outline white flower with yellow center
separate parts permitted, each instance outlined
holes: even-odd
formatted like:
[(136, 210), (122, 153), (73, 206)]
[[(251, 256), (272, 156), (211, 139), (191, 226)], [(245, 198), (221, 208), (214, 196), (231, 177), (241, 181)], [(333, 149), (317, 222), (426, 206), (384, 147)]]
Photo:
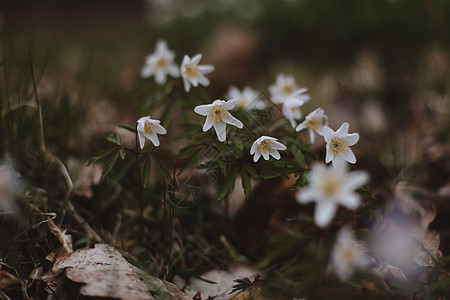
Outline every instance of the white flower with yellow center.
[(340, 165), (336, 167), (328, 167), (317, 162), (312, 168), (309, 179), (309, 185), (300, 190), (296, 196), (298, 202), (303, 204), (315, 201), (316, 205), (314, 216), (315, 223), (320, 227), (324, 227), (328, 225), (335, 213), (339, 204), (351, 209), (356, 209), (360, 204), (360, 199), (353, 191), (368, 181), (368, 177), (367, 173), (361, 171), (347, 172), (345, 165)]
[(324, 126), (327, 126), (327, 117), (324, 113), (324, 109), (319, 108), (317, 109), (306, 116), (304, 121), (297, 126), (295, 130), (300, 131), (304, 129), (308, 129), (311, 142), (312, 143), (314, 143), (314, 139), (315, 137), (314, 132), (321, 136), (323, 136), (323, 130)]
[(250, 154), (255, 156), (253, 158), (254, 162), (257, 162), (262, 155), (265, 160), (269, 160), (269, 155), (278, 160), (280, 159), (280, 155), (277, 150), (286, 150), (286, 146), (281, 143), (277, 141), (277, 139), (272, 137), (266, 136), (262, 136), (256, 140), (253, 144), (250, 150)]
[(210, 65), (199, 65), (200, 59), (201, 61), (202, 55), (198, 54), (191, 58), (187, 55), (184, 56), (181, 66), (181, 74), (183, 79), (184, 85), (186, 92), (190, 92), (189, 91), (192, 84), (195, 88), (200, 84), (204, 86), (208, 86), (210, 82), (208, 78), (203, 75), (210, 73), (214, 70), (214, 66)]
[(326, 153), (325, 162), (328, 163), (331, 161), (334, 166), (341, 165), (345, 165), (345, 161), (353, 164), (356, 162), (356, 158), (353, 153), (350, 147), (354, 145), (359, 141), (359, 134), (357, 133), (348, 134), (349, 123), (344, 122), (339, 129), (335, 132), (327, 126), (323, 126), (323, 134), (326, 144)]
[(291, 97), (286, 99), (282, 106), (282, 110), (283, 114), (288, 120), (294, 129), (296, 125), (296, 121), (301, 119), (302, 117), (302, 113), (300, 109), (300, 107), (306, 102), (302, 100), (295, 97)]
[(179, 77), (180, 73), (179, 68), (174, 62), (174, 58), (175, 56), (174, 52), (168, 49), (167, 44), (164, 40), (159, 40), (156, 45), (155, 52), (147, 56), (145, 64), (141, 70), (141, 75), (143, 78), (147, 78), (151, 76), (155, 76), (156, 83), (161, 84), (165, 84), (168, 75), (175, 77)]
[(239, 128), (242, 128), (243, 126), (242, 122), (232, 116), (228, 111), (229, 110), (233, 109), (239, 100), (233, 99), (227, 101), (221, 100), (216, 100), (211, 104), (195, 106), (194, 110), (196, 113), (207, 117), (203, 126), (203, 131), (206, 132), (212, 127), (215, 129), (218, 139), (222, 142), (226, 140), (226, 123), (230, 124)]
[(157, 134), (166, 134), (166, 129), (160, 125), (160, 121), (158, 120), (151, 119), (150, 116), (140, 118), (137, 122), (137, 131), (141, 150), (145, 144), (145, 138), (147, 138), (153, 143), (155, 147), (160, 145), (160, 143)]
[(249, 110), (256, 109), (265, 109), (265, 103), (259, 98), (259, 93), (250, 87), (246, 87), (240, 91), (237, 87), (233, 86), (229, 90), (227, 94), (227, 98), (232, 99), (238, 99), (239, 101), (237, 104), (237, 106), (243, 109)]
[(276, 82), (269, 87), (269, 91), (272, 101), (277, 104), (280, 104), (286, 101), (286, 99), (291, 98), (293, 95), (300, 100), (302, 100), (305, 102), (309, 100), (309, 95), (300, 95), (308, 90), (305, 88), (299, 88), (296, 83), (295, 79), (292, 75), (278, 74), (276, 78)]
[(366, 251), (361, 243), (356, 240), (350, 230), (345, 226), (339, 233), (338, 235), (332, 251), (331, 264), (336, 273), (341, 280), (348, 280), (356, 269), (360, 269), (365, 267), (369, 264), (369, 260), (367, 256)]

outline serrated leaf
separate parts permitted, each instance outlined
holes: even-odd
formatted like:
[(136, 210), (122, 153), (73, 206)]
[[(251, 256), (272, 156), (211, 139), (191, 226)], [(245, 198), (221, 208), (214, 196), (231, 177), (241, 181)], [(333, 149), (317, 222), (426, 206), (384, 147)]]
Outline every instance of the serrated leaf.
[(119, 156), (119, 151), (117, 151), (114, 153), (109, 157), (105, 163), (104, 169), (102, 174), (100, 180), (103, 180), (110, 171), (111, 171), (115, 164)]
[(118, 145), (121, 146), (121, 137), (119, 133), (110, 133), (107, 137), (106, 139), (109, 141)]
[(119, 127), (130, 131), (134, 133), (136, 133), (136, 129), (135, 126), (133, 126), (127, 123), (128, 124), (124, 124), (117, 126)]
[(237, 168), (233, 168), (225, 179), (220, 186), (218, 200), (223, 199), (227, 194), (232, 192), (234, 189), (235, 181), (237, 177), (238, 173), (238, 169)]
[(99, 151), (95, 154), (94, 155), (88, 163), (88, 165), (89, 165), (105, 157), (114, 151), (117, 150), (117, 147), (113, 147), (109, 148)]
[(144, 162), (143, 171), (143, 186), (145, 189), (147, 185), (150, 178), (151, 170), (151, 160), (149, 156), (144, 156), (147, 158)]
[(154, 158), (157, 165), (163, 176), (170, 182), (172, 181), (172, 177), (169, 170), (164, 162), (159, 158), (155, 155), (153, 155), (153, 159)]
[(120, 157), (122, 160), (126, 157), (126, 153), (125, 148), (124, 150), (123, 148), (119, 150), (119, 153)]
[(242, 169), (241, 174), (242, 186), (244, 190), (244, 194), (246, 198), (249, 194), (251, 190), (251, 182), (249, 177), (246, 171)]

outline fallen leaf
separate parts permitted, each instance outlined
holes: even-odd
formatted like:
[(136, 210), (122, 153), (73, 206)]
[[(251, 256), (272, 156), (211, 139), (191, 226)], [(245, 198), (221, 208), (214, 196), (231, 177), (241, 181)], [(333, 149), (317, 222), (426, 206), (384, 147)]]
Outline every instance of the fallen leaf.
[(19, 285), (22, 283), (20, 279), (9, 273), (3, 270), (0, 270), (0, 291), (12, 285)]

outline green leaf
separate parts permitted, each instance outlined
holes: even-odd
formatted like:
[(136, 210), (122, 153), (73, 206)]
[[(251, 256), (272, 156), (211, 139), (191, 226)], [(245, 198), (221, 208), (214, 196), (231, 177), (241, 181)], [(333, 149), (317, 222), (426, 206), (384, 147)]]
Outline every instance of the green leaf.
[(295, 168), (291, 167), (275, 167), (273, 168), (267, 168), (263, 169), (260, 173), (260, 176), (265, 179), (269, 179), (272, 178), (286, 175), (298, 172), (299, 171)]
[(229, 193), (231, 193), (234, 189), (235, 181), (237, 177), (238, 173), (238, 168), (233, 168), (225, 179), (222, 183), (219, 188), (220, 192), (219, 193), (218, 200), (222, 199)]
[(114, 151), (117, 150), (117, 147), (112, 147), (100, 151), (95, 154), (88, 163), (88, 165), (89, 165), (105, 157)]
[(105, 163), (104, 169), (100, 180), (103, 180), (110, 171), (111, 171), (115, 164), (119, 156), (119, 151), (117, 151), (111, 155), (107, 160)]
[(245, 198), (246, 196), (247, 198), (251, 190), (251, 184), (250, 179), (246, 171), (241, 169), (242, 188), (243, 186)]
[(302, 152), (297, 146), (294, 145), (290, 147), (291, 151), (294, 157), (300, 165), (300, 166), (304, 167), (306, 163), (305, 160), (305, 158)]
[(110, 133), (107, 137), (106, 139), (109, 141), (118, 145), (121, 146), (121, 137), (119, 133)]
[(169, 170), (166, 165), (161, 159), (156, 156), (158, 155), (153, 155), (153, 159), (154, 158), (157, 165), (163, 176), (170, 182), (172, 181), (172, 177)]
[(131, 125), (127, 123), (128, 124), (124, 124), (117, 126), (119, 127), (130, 131), (134, 133), (136, 133), (136, 127)]
[(253, 166), (246, 163), (244, 163), (241, 168), (247, 172), (251, 177), (255, 178), (259, 178), (258, 172), (257, 171)]
[(145, 156), (146, 158), (144, 162), (143, 171), (143, 186), (145, 189), (147, 185), (150, 178), (151, 170), (151, 160), (149, 156)]
[(244, 147), (243, 143), (241, 139), (237, 137), (234, 137), (233, 142), (238, 150), (242, 151), (244, 148)]
[(121, 148), (119, 151), (120, 158), (123, 160), (125, 158), (126, 154), (126, 153), (125, 149)]

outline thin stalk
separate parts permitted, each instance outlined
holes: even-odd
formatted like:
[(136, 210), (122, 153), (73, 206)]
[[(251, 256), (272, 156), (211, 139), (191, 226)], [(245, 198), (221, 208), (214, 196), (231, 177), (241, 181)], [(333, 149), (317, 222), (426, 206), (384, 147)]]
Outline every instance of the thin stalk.
[(44, 135), (43, 122), (42, 109), (39, 98), (36, 81), (35, 77), (34, 70), (31, 58), (31, 52), (30, 55), (30, 69), (33, 81), (34, 88), (35, 94), (35, 99), (37, 104), (39, 117), (40, 129), (40, 149), (42, 154), (46, 154), (46, 148), (45, 144)]

